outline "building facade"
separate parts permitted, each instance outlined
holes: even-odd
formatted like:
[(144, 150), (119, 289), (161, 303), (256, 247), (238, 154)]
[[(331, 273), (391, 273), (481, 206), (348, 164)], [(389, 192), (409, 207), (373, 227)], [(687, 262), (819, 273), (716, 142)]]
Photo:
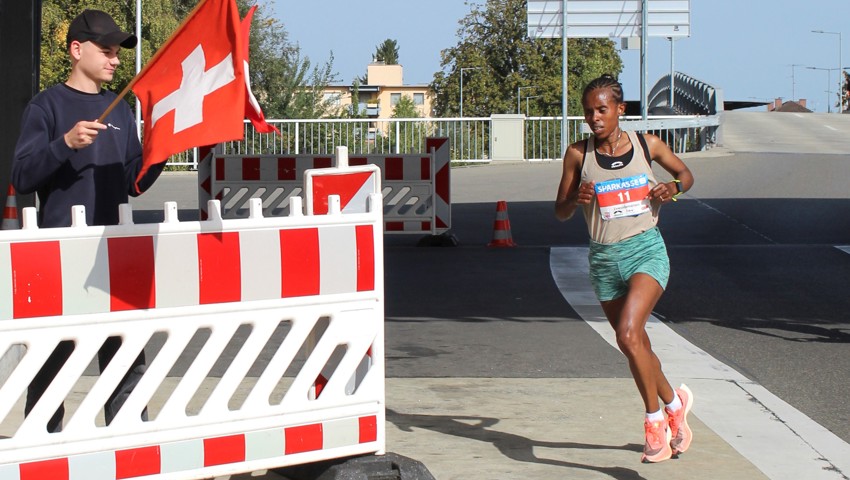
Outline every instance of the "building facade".
[[(331, 107), (330, 115), (338, 115), (343, 112), (354, 112), (355, 107), (363, 117), (377, 120), (391, 118), (396, 104), (404, 97), (410, 97), (420, 118), (430, 118), (432, 114), (433, 92), (429, 85), (405, 85), (403, 81), (403, 65), (388, 65), (382, 62), (372, 62), (367, 67), (366, 84), (357, 86), (351, 85), (330, 85), (325, 88), (323, 96), (325, 101), (329, 103)], [(358, 98), (354, 99), (355, 91)]]

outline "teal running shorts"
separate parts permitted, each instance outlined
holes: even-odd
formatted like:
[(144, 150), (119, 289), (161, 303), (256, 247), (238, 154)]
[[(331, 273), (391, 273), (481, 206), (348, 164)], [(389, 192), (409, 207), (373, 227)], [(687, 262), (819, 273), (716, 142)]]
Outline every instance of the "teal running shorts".
[(643, 273), (651, 276), (658, 282), (662, 289), (666, 289), (670, 271), (669, 260), (665, 244), (660, 232), (656, 226), (649, 230), (619, 242), (611, 244), (602, 244), (590, 241), (589, 262), (590, 279), (596, 295), (600, 302), (609, 301), (620, 297), (626, 294), (628, 290), (628, 281), (635, 273)]

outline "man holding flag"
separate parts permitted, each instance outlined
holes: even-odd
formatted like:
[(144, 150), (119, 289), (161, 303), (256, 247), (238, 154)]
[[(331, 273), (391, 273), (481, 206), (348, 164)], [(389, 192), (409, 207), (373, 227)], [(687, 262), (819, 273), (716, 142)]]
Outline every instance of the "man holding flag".
[[(162, 170), (164, 164), (148, 170), (136, 189), (136, 177), (142, 167), (142, 148), (138, 138), (134, 116), (128, 104), (122, 100), (105, 119), (96, 120), (117, 97), (115, 93), (102, 89), (103, 84), (112, 81), (115, 70), (120, 64), (118, 54), (121, 47), (132, 48), (137, 44), (137, 37), (121, 30), (107, 13), (96, 10), (85, 10), (71, 22), (67, 36), (67, 47), (71, 63), (71, 72), (67, 81), (42, 91), (31, 100), (23, 114), (21, 130), (12, 164), (12, 182), (17, 191), (25, 194), (35, 192), (39, 201), (39, 227), (66, 227), (71, 225), (71, 208), (75, 205), (85, 206), (87, 225), (109, 225), (118, 223), (118, 205), (128, 202), (128, 195), (137, 195), (152, 185)], [(62, 341), (57, 347), (31, 383), (27, 395), (25, 413), (31, 411), (74, 349), (73, 341)], [(107, 424), (111, 421), (144, 372), (144, 357), (142, 353), (135, 361), (105, 407)], [(98, 353), (100, 368), (104, 368), (120, 347), (120, 337), (110, 337)], [(47, 429), (52, 432), (61, 431), (64, 407), (60, 407), (48, 423)]]
[[(17, 191), (24, 194), (36, 192), (39, 202), (39, 227), (70, 227), (72, 205), (84, 205), (87, 225), (110, 225), (118, 223), (118, 206), (148, 189), (159, 176), (169, 156), (193, 147), (242, 138), (246, 104), (250, 86), (246, 81), (243, 42), (247, 42), (247, 33), (241, 30), (238, 11), (234, 0), (201, 0), (195, 9), (121, 94), (117, 95), (101, 88), (113, 79), (121, 47), (133, 48), (138, 40), (134, 35), (122, 31), (106, 12), (86, 9), (71, 22), (67, 36), (67, 45), (72, 67), (68, 80), (36, 95), (25, 110), (12, 164), (12, 182)], [(61, 342), (29, 386), (25, 411), (30, 412), (75, 348), (72, 341)], [(105, 407), (106, 424), (110, 423), (144, 373), (144, 356), (143, 352), (133, 364)], [(123, 98), (131, 87), (141, 103), (145, 120), (144, 147), (140, 144), (132, 111)], [(101, 371), (120, 348), (121, 338), (110, 337), (98, 353)], [(61, 406), (46, 427), (50, 432), (61, 431), (64, 410)]]

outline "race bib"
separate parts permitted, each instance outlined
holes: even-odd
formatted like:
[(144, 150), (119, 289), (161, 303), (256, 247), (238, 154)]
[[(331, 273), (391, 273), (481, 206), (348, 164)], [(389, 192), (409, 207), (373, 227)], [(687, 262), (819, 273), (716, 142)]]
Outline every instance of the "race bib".
[(649, 182), (646, 173), (634, 176), (597, 183), (595, 189), (602, 219), (607, 220), (629, 216), (635, 216), (650, 211)]

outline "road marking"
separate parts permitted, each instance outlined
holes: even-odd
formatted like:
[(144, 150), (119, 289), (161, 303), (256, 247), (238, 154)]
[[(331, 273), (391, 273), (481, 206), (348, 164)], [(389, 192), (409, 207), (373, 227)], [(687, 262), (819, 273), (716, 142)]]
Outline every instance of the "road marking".
[(838, 131), (838, 129), (829, 125), (825, 125), (823, 126), (829, 129), (834, 131)]
[(846, 253), (850, 254), (850, 246), (836, 246), (836, 248), (845, 252)]
[[(850, 445), (766, 389), (678, 335), (670, 328), (652, 315), (647, 325), (654, 351), (663, 364), (666, 377), (687, 383), (695, 393), (694, 413), (711, 429), (770, 478), (847, 479), (850, 474)], [(616, 349), (616, 340), (588, 281), (587, 247), (560, 247), (550, 249), (550, 268), (556, 284), (564, 297), (574, 310), (601, 336)]]

